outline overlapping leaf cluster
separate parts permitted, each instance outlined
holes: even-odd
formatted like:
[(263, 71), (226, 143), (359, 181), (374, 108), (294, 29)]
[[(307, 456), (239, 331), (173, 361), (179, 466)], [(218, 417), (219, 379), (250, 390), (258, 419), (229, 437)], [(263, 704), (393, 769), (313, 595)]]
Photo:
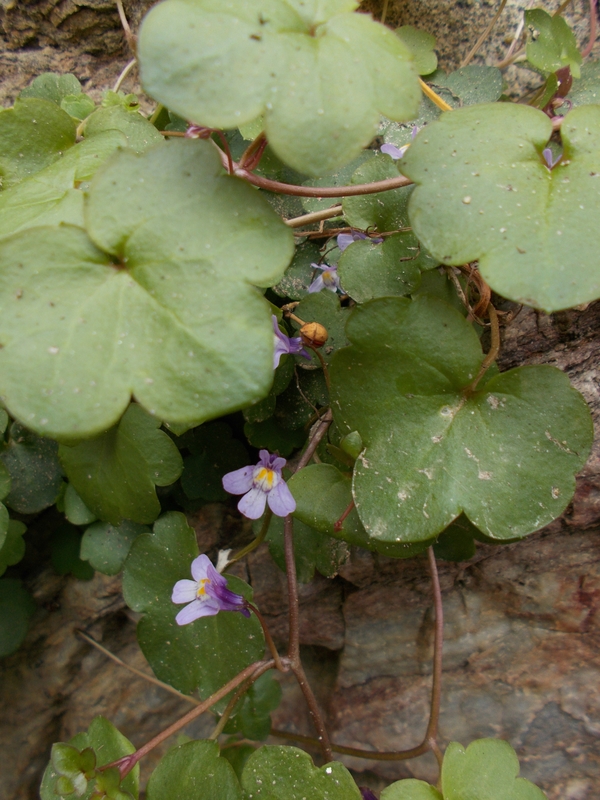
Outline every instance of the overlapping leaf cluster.
[[(296, 502), (296, 566), (300, 580), (335, 575), (355, 545), (394, 558), (411, 558), (434, 544), (437, 557), (466, 561), (479, 541), (514, 542), (557, 518), (573, 497), (576, 474), (588, 458), (593, 434), (589, 410), (563, 373), (550, 366), (524, 366), (501, 374), (485, 355), (465, 273), (476, 268), (500, 301), (554, 312), (600, 298), (596, 212), (600, 171), (600, 115), (597, 64), (582, 64), (573, 35), (563, 20), (538, 9), (527, 12), (527, 64), (543, 77), (532, 107), (505, 101), (500, 70), (475, 64), (448, 74), (438, 68), (432, 37), (407, 25), (394, 32), (357, 11), (354, 0), (166, 0), (150, 12), (140, 30), (139, 55), (143, 88), (163, 106), (146, 119), (135, 96), (109, 91), (98, 107), (73, 76), (40, 75), (0, 117), (0, 387), (3, 444), (0, 459), (0, 575), (23, 558), (25, 524), (8, 513), (34, 516), (55, 504), (67, 519), (49, 537), (54, 569), (83, 579), (122, 572), (125, 601), (139, 615), (138, 640), (156, 676), (182, 692), (207, 697), (264, 655), (264, 635), (257, 617), (225, 612), (178, 627), (170, 592), (198, 554), (196, 538), (182, 513), (227, 500), (221, 477), (252, 462), (259, 447), (294, 458), (330, 408), (333, 421), (311, 464), (287, 479)], [(327, 798), (359, 800), (361, 792), (339, 762), (318, 768), (296, 748), (245, 746), (223, 751), (211, 740), (181, 743), (166, 754), (147, 783), (148, 800), (200, 795), (217, 800)], [(483, 739), (465, 748), (454, 742), (446, 751), (439, 788), (414, 779), (386, 787), (381, 800), (542, 799), (543, 793), (519, 775), (517, 756), (506, 743)], [(97, 717), (86, 733), (55, 747), (42, 786), (42, 797), (137, 797), (137, 771), (123, 780), (110, 763), (133, 748), (107, 721)], [(255, 172), (267, 188), (283, 181), (302, 188), (355, 186), (407, 176), (414, 184), (356, 196), (295, 199), (250, 186), (237, 162), (262, 131), (269, 143)], [(266, 674), (237, 702), (223, 731), (234, 738), (266, 739), (281, 691)], [(11, 573), (0, 582), (0, 656), (15, 651), (35, 605)], [(284, 357), (274, 371), (272, 314), (291, 338), (309, 321), (325, 326), (329, 337), (318, 353)], [(282, 519), (256, 522), (278, 566), (285, 568)], [(333, 217), (297, 235), (281, 220), (337, 204)], [(338, 268), (339, 290), (314, 292), (314, 278), (323, 265)], [(565, 98), (564, 76), (574, 79), (571, 110), (559, 126), (550, 119)], [(419, 96), (417, 74), (423, 75), (450, 112)], [(193, 136), (166, 141), (160, 131), (182, 134), (188, 125), (224, 129), (223, 138), (194, 128)], [(252, 587), (228, 575), (229, 588), (251, 601)], [(400, 160), (379, 150), (381, 143), (409, 148)], [(221, 715), (230, 697), (213, 706)], [(335, 238), (352, 233), (352, 245)]]

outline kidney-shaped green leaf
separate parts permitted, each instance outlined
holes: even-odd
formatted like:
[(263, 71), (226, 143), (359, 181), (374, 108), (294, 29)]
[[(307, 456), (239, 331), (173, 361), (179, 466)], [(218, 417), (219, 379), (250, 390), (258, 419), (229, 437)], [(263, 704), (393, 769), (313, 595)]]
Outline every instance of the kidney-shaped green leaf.
[(519, 777), (519, 762), (515, 752), (507, 741), (487, 738), (474, 741), (466, 749), (456, 742), (451, 742), (446, 750), (443, 761), (441, 781), (444, 800), (546, 800), (546, 795), (530, 781)]
[(124, 519), (144, 524), (153, 522), (160, 513), (160, 506), (154, 486), (166, 486), (175, 482), (181, 473), (183, 464), (179, 451), (168, 434), (160, 430), (160, 421), (151, 416), (136, 404), (131, 404), (118, 425), (100, 436), (86, 440), (74, 446), (60, 445), (59, 456), (69, 480), (87, 507), (99, 518), (117, 525)]
[(551, 123), (546, 114), (526, 106), (501, 103), (467, 108), (447, 113), (420, 133), (401, 162), (401, 171), (418, 183), (409, 201), (409, 217), (417, 237), (443, 263), (456, 265), (479, 259), (481, 273), (495, 291), (518, 302), (553, 311), (590, 301), (600, 297), (600, 274), (597, 257), (600, 247), (600, 229), (596, 223), (600, 184), (600, 107), (596, 105), (575, 108), (562, 123), (563, 160), (550, 171), (541, 154), (551, 134)]
[[(277, 0), (233, 0), (225, 5), (215, 0), (169, 0), (154, 7), (145, 19), (140, 30), (138, 49), (142, 79), (146, 92), (185, 118), (209, 127), (234, 128), (250, 122), (263, 114), (266, 134), (273, 149), (284, 162), (309, 175), (324, 174), (352, 160), (375, 135), (381, 114), (399, 121), (416, 116), (420, 92), (410, 53), (394, 33), (364, 14), (351, 14), (358, 4), (352, 0), (336, 0), (324, 3)], [(344, 75), (343, 86), (331, 80), (331, 75)]]
[(315, 767), (310, 756), (298, 748), (286, 746), (263, 746), (250, 756), (242, 773), (241, 783), (247, 797), (257, 800), (304, 800), (308, 798), (323, 798), (327, 800), (360, 800), (361, 794), (353, 778), (346, 768), (340, 762), (332, 762), (320, 768)]
[(242, 791), (232, 766), (225, 758), (220, 757), (218, 743), (214, 741), (192, 741), (168, 751), (153, 772), (148, 783), (147, 792), (147, 800), (174, 800), (174, 798), (185, 798), (185, 800), (242, 800)]
[(385, 788), (381, 794), (381, 800), (444, 800), (436, 788), (423, 781), (414, 779), (405, 779), (394, 783)]
[(190, 426), (256, 401), (267, 395), (273, 376), (273, 334), (268, 305), (250, 284), (266, 286), (278, 281), (293, 252), (293, 235), (252, 187), (223, 174), (219, 160), (209, 142), (187, 140), (155, 146), (141, 157), (124, 150), (108, 162), (94, 178), (86, 206), (87, 227), (95, 245), (83, 229), (69, 226), (38, 228), (34, 237), (27, 231), (0, 242), (0, 370), (0, 392), (12, 414), (37, 431), (60, 438), (80, 438), (106, 431), (120, 418), (133, 393), (140, 404), (161, 419)]
[[(138, 641), (156, 676), (184, 693), (191, 693), (198, 689), (202, 697), (208, 697), (264, 654), (264, 639), (261, 627), (255, 616), (246, 619), (241, 613), (225, 611), (213, 616), (200, 618), (192, 623), (182, 626), (176, 625), (175, 616), (182, 607), (172, 604), (171, 599), (172, 588), (179, 579), (191, 579), (190, 569), (192, 561), (199, 554), (193, 529), (189, 528), (183, 514), (170, 512), (155, 522), (153, 534), (142, 534), (134, 540), (124, 566), (123, 589), (125, 600), (132, 609), (144, 613), (138, 625)], [(251, 599), (252, 589), (241, 580), (229, 576), (228, 581), (230, 589)], [(224, 699), (214, 707), (221, 711), (227, 703)]]
[(5, 189), (45, 167), (60, 157), (63, 152), (75, 144), (76, 125), (70, 116), (51, 101), (32, 97), (24, 100), (17, 100), (13, 108), (0, 110), (0, 189)]
[(566, 21), (560, 14), (552, 15), (540, 8), (525, 10), (525, 22), (528, 27), (530, 36), (526, 49), (527, 59), (533, 66), (545, 73), (552, 73), (568, 65), (574, 77), (579, 79), (582, 57), (577, 45), (576, 37)]
[(365, 446), (354, 469), (353, 491), (358, 513), (370, 537), (387, 541), (422, 542), (440, 533), (462, 511), (484, 533), (496, 539), (520, 538), (550, 522), (564, 510), (575, 489), (574, 475), (587, 460), (593, 437), (591, 417), (584, 400), (560, 370), (549, 366), (525, 366), (482, 381), (475, 392), (467, 390), (479, 371), (483, 356), (477, 335), (460, 313), (444, 303), (424, 296), (412, 301), (402, 298), (382, 298), (355, 309), (347, 325), (347, 334), (353, 345), (335, 354), (331, 370), (333, 417), (342, 430), (359, 432)]

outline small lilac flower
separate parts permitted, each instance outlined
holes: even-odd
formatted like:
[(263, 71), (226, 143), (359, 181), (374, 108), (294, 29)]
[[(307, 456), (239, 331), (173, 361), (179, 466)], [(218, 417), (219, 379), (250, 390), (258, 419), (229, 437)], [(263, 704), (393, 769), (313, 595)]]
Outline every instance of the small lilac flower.
[(219, 574), (206, 555), (202, 554), (192, 561), (191, 572), (194, 580), (187, 579), (178, 581), (174, 586), (171, 599), (175, 604), (188, 603), (175, 617), (178, 625), (182, 626), (202, 617), (215, 615), (220, 611), (239, 611), (246, 616), (250, 617), (250, 612), (246, 606), (246, 601), (242, 596), (227, 589), (227, 580)]
[(264, 512), (267, 502), (272, 512), (278, 516), (285, 517), (296, 509), (296, 503), (280, 472), (286, 463), (286, 459), (271, 454), (265, 449), (259, 451), (260, 461), (254, 466), (248, 466), (224, 475), (222, 481), (223, 489), (232, 494), (244, 494), (238, 504), (238, 509), (242, 514), (251, 519), (259, 519)]
[(547, 147), (541, 152), (545, 160), (547, 168), (551, 170), (557, 165), (562, 158), (562, 154), (559, 154), (554, 160), (553, 157), (551, 147)]
[(376, 795), (372, 791), (372, 790), (367, 787), (359, 787), (361, 794), (362, 800), (377, 800)]
[(313, 280), (308, 289), (309, 294), (319, 292), (324, 288), (334, 292), (341, 290), (339, 277), (337, 271), (337, 265), (321, 265), (314, 263), (310, 265), (315, 269), (321, 270), (323, 272)]
[[(385, 142), (380, 148), (380, 151), (390, 156), (394, 160), (398, 160), (402, 158), (410, 146), (410, 142), (400, 147)], [(417, 126), (413, 126), (411, 134), (411, 140), (414, 140), (417, 134), (419, 129)]]
[(343, 252), (348, 246), (357, 241), (369, 239), (374, 244), (379, 244), (384, 240), (379, 237), (369, 237), (365, 233), (358, 231), (353, 231), (350, 233), (342, 233), (337, 236), (337, 247)]
[(291, 338), (284, 334), (279, 328), (277, 317), (273, 314), (272, 319), (275, 337), (274, 360), (274, 370), (278, 367), (282, 355), (287, 354), (298, 354), (308, 359), (311, 357), (307, 350), (303, 347), (303, 343), (301, 337), (295, 337)]
[(380, 147), (380, 151), (388, 155), (394, 160), (398, 160), (402, 158), (406, 152), (410, 145), (411, 144), (406, 144), (401, 147), (400, 148), (390, 143), (386, 143)]

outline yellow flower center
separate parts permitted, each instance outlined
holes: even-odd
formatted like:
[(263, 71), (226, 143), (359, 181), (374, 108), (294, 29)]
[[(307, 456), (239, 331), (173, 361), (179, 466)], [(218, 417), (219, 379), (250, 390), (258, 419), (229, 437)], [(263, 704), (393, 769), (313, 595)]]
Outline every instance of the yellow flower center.
[(253, 477), (253, 484), (255, 488), (258, 488), (265, 493), (270, 491), (278, 484), (280, 479), (276, 472), (263, 466), (259, 466), (255, 471)]
[(206, 578), (199, 581), (198, 585), (197, 594), (197, 599), (205, 599), (206, 594), (206, 590), (205, 585), (211, 583), (210, 579)]

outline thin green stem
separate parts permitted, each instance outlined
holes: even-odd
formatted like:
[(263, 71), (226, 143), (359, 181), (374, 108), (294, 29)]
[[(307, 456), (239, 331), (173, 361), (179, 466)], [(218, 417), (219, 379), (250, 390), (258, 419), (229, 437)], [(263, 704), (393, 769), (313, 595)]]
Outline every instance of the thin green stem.
[(283, 221), (291, 228), (297, 228), (306, 226), (315, 222), (319, 222), (337, 216), (341, 216), (343, 209), (342, 204), (337, 204), (327, 209), (302, 215), (302, 216)]

